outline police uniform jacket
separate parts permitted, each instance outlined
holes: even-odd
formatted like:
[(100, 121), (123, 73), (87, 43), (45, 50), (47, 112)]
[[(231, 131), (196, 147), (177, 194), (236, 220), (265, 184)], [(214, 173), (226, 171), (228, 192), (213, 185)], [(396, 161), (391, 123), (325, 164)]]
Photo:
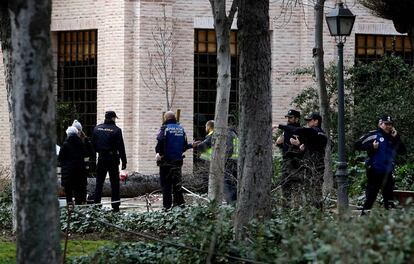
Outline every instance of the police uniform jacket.
[(122, 134), (122, 130), (117, 126), (116, 126), (114, 121), (110, 120), (105, 120), (103, 124), (100, 124), (95, 127), (93, 132), (92, 143), (95, 151), (99, 153), (99, 159), (103, 160), (102, 159), (110, 161), (116, 161), (118, 165), (121, 158), (122, 163), (126, 164), (127, 162), (124, 143)]
[(315, 154), (322, 156), (325, 154), (325, 149), (327, 142), (327, 137), (325, 133), (321, 127), (314, 127), (310, 128), (303, 128), (298, 132), (300, 140), (301, 143), (305, 144), (305, 151), (312, 155)]
[(188, 144), (186, 134), (184, 129), (175, 119), (171, 119), (166, 121), (160, 129), (157, 136), (157, 144), (155, 148), (156, 153), (158, 153), (163, 157), (163, 161), (168, 162), (174, 162), (183, 160), (183, 153), (188, 149), (192, 147), (192, 145)]
[(298, 128), (299, 130), (300, 128), (300, 124), (298, 123), (292, 123), (294, 124), (284, 125), (279, 125), (279, 129), (283, 129), (283, 135), (284, 139), (283, 143), (276, 145), (282, 149), (283, 157), (286, 158), (300, 157), (303, 153), (300, 153), (299, 147), (291, 144), (289, 139), (293, 138), (293, 135), (297, 135)]
[[(358, 150), (367, 151), (368, 155), (367, 165), (369, 169), (370, 169), (377, 173), (385, 173), (387, 174), (393, 171), (395, 162), (396, 154), (406, 154), (406, 149), (400, 138), (398, 133), (394, 138), (391, 134), (386, 133), (381, 129), (375, 130), (377, 131), (372, 131), (358, 139), (358, 140), (355, 144), (355, 149)], [(374, 150), (373, 143), (376, 140), (379, 144), (378, 148)]]

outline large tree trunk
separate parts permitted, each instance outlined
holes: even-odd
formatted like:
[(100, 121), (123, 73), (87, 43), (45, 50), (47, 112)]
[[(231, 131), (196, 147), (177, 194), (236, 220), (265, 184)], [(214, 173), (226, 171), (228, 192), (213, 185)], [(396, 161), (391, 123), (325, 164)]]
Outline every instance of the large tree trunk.
[(411, 48), (411, 63), (413, 64), (411, 64), (414, 68), (414, 25), (410, 25), (408, 29), (408, 37), (410, 38)]
[(242, 235), (242, 227), (254, 218), (259, 220), (268, 218), (271, 214), (271, 188), (272, 166), (272, 139), (271, 126), (272, 100), (270, 80), (271, 68), (271, 57), (269, 23), (269, 0), (242, 0), (239, 5), (238, 26), (239, 30), (238, 37), (240, 56), (240, 153), (239, 161), (238, 198), (236, 207), (235, 226), (236, 238), (240, 239)]
[(225, 170), (226, 156), (226, 147), (227, 125), (229, 102), (231, 83), (231, 73), (230, 69), (231, 63), (229, 38), (231, 22), (229, 24), (226, 14), (226, 0), (215, 0), (211, 2), (214, 19), (214, 24), (216, 33), (217, 45), (217, 90), (215, 112), (215, 122), (213, 138), (214, 143), (211, 162), (210, 163), (209, 180), (208, 195), (211, 200), (215, 200), (221, 202), (223, 194), (223, 179)]
[(330, 130), (329, 101), (326, 88), (325, 74), (324, 61), (323, 38), (324, 5), (325, 0), (317, 0), (314, 6), (315, 28), (315, 46), (313, 52), (314, 61), (315, 67), (315, 72), (318, 88), (319, 103), (320, 113), (323, 119), (322, 126), (323, 129), (326, 133), (328, 140), (325, 151), (325, 157), (324, 159), (325, 167), (323, 189), (324, 193), (326, 194), (332, 191), (333, 187), (333, 175), (331, 169), (331, 149)]
[(13, 110), (12, 89), (12, 80), (13, 64), (11, 58), (12, 47), (11, 46), (11, 32), (10, 17), (8, 7), (8, 1), (3, 1), (0, 5), (0, 36), (2, 52), (5, 79), (5, 83), (7, 96), (9, 115), (10, 131), (10, 140), (11, 146), (10, 150), (11, 160), (12, 193), (13, 207), (13, 231), (16, 231), (17, 224), (16, 219), (15, 182), (15, 171), (14, 167), (15, 161), (15, 153), (14, 148), (15, 144), (14, 119), (13, 114), (15, 111)]
[(58, 202), (56, 198), (56, 155), (55, 142), (56, 138), (55, 129), (55, 100), (53, 90), (53, 73), (50, 34), (51, 0), (17, 0), (9, 2), (12, 38), (12, 60), (14, 64), (12, 97), (14, 101), (16, 142), (15, 148), (16, 160), (16, 186), (17, 232), (17, 263), (60, 263), (59, 227)]

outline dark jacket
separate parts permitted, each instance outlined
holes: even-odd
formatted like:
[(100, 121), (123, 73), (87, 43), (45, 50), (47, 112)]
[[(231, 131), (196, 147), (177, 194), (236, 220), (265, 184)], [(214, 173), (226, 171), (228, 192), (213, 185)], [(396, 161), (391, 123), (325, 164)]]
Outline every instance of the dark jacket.
[[(385, 133), (382, 129), (375, 130), (377, 131), (372, 131), (358, 139), (358, 140), (355, 144), (355, 150), (367, 151), (368, 155), (367, 166), (371, 169), (377, 173), (385, 173), (387, 174), (393, 171), (397, 154), (406, 154), (406, 149), (400, 138), (398, 133), (394, 138), (389, 134)], [(373, 149), (373, 142), (376, 140), (379, 144), (378, 149)]]
[(59, 153), (58, 160), (61, 166), (62, 184), (64, 184), (69, 181), (79, 181), (86, 177), (86, 165), (84, 160), (86, 153), (84, 145), (79, 136), (75, 135), (70, 135), (63, 143)]
[(300, 142), (304, 144), (305, 146), (305, 153), (306, 153), (311, 156), (315, 155), (323, 157), (325, 153), (325, 149), (327, 142), (327, 137), (325, 133), (322, 129), (321, 127), (313, 127), (311, 128), (302, 128), (297, 132), (299, 135)]
[(293, 135), (298, 135), (297, 132), (300, 128), (300, 124), (298, 123), (293, 123), (295, 124), (285, 125), (279, 125), (279, 129), (283, 129), (283, 135), (284, 139), (283, 143), (279, 144), (277, 144), (278, 147), (282, 149), (283, 157), (286, 158), (300, 157), (303, 155), (300, 151), (298, 146), (293, 145), (290, 143), (290, 139), (293, 138)]
[(126, 165), (127, 161), (126, 156), (124, 143), (122, 134), (122, 130), (117, 126), (116, 126), (114, 121), (110, 120), (105, 120), (103, 124), (97, 125), (94, 129), (92, 139), (92, 144), (94, 149), (99, 155), (99, 159), (104, 159), (110, 161), (116, 161), (119, 165), (119, 159), (121, 159), (122, 163)]
[(192, 145), (188, 144), (186, 134), (184, 128), (175, 120), (167, 120), (161, 127), (158, 133), (157, 138), (157, 144), (155, 148), (156, 153), (160, 154), (165, 162), (174, 162), (183, 160), (183, 153), (188, 149), (192, 147)]

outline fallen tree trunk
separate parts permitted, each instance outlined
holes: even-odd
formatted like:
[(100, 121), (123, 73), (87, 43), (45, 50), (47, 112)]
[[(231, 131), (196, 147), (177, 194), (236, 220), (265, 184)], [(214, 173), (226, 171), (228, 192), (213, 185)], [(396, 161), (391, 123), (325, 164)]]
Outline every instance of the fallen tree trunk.
[[(124, 183), (124, 181), (120, 181), (120, 194), (121, 198), (125, 198), (141, 196), (150, 193), (155, 192), (158, 190), (160, 191), (159, 179), (159, 175), (144, 175), (139, 173), (133, 172)], [(95, 191), (96, 182), (96, 178), (88, 178), (87, 191), (89, 197), (91, 197)], [(104, 184), (102, 192), (102, 197), (111, 197), (111, 190), (109, 178), (106, 178)], [(58, 182), (58, 190), (59, 196), (65, 196), (63, 188), (61, 185), (61, 181), (59, 177)]]
[[(159, 183), (159, 174), (151, 175), (145, 175), (135, 172), (131, 173), (126, 182), (122, 181), (120, 183), (120, 198), (127, 198), (140, 196), (154, 192), (161, 192), (161, 187)], [(207, 193), (208, 177), (208, 173), (204, 173), (198, 170), (196, 174), (189, 174), (183, 175), (183, 180), (182, 185), (188, 189), (194, 192), (199, 193)], [(88, 178), (87, 193), (89, 198), (95, 193), (96, 179), (94, 178)], [(111, 190), (109, 178), (106, 178), (104, 184), (102, 192), (102, 197), (111, 197)], [(63, 187), (61, 185), (61, 180), (59, 176), (58, 181), (58, 192), (60, 197), (65, 196)]]

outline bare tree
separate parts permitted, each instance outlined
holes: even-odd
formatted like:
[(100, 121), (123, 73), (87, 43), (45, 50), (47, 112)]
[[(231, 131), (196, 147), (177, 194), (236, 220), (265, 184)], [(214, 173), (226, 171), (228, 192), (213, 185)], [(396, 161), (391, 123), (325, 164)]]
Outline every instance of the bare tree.
[[(395, 28), (398, 32), (403, 34), (407, 33), (410, 38), (412, 48), (414, 45), (414, 21), (412, 13), (414, 9), (414, 1), (410, 0), (358, 0), (361, 4), (371, 10), (373, 14), (379, 17), (392, 20)], [(414, 52), (412, 52), (412, 61), (414, 61)]]
[(330, 141), (330, 131), (329, 100), (327, 93), (325, 75), (324, 61), (323, 38), (324, 9), (326, 0), (315, 0), (313, 4), (307, 4), (302, 0), (284, 0), (280, 3), (281, 9), (280, 17), (274, 18), (279, 21), (282, 17), (282, 27), (289, 23), (293, 12), (293, 8), (301, 5), (303, 9), (307, 5), (313, 5), (314, 13), (314, 33), (315, 45), (313, 49), (314, 66), (316, 82), (318, 87), (318, 99), (320, 116), (321, 114), (323, 121), (322, 127), (328, 138), (328, 143), (326, 147), (324, 161), (325, 166), (324, 179), (323, 187), (324, 193), (329, 193), (333, 188), (333, 178), (332, 171), (328, 168), (331, 168), (332, 157), (332, 153)]
[(165, 99), (167, 111), (173, 108), (178, 78), (179, 75), (177, 71), (174, 55), (177, 44), (175, 38), (175, 24), (174, 20), (170, 21), (166, 14), (166, 9), (165, 4), (161, 4), (163, 9), (163, 17), (159, 20), (152, 33), (152, 39), (155, 45), (155, 50), (148, 50), (148, 57), (149, 61), (148, 70), (148, 75), (147, 79), (141, 72), (141, 77), (144, 84), (148, 89), (152, 89), (154, 87), (163, 91), (165, 95)]
[(55, 114), (55, 100), (53, 92), (53, 70), (50, 38), (51, 0), (40, 0), (36, 1), (24, 0), (9, 1), (9, 7), (11, 26), (11, 45), (12, 77), (11, 101), (13, 112), (15, 139), (14, 153), (15, 157), (17, 229), (17, 263), (60, 263), (60, 259), (58, 203), (56, 189)]
[(237, 10), (238, 0), (233, 0), (228, 16), (226, 14), (226, 0), (210, 0), (214, 19), (214, 25), (216, 33), (217, 45), (217, 91), (215, 111), (215, 122), (213, 138), (214, 143), (212, 156), (210, 164), (208, 195), (210, 199), (220, 201), (222, 200), (223, 186), (223, 179), (225, 170), (226, 156), (226, 151), (227, 125), (231, 83), (231, 69), (230, 42), (230, 31), (234, 16)]
[(236, 238), (242, 238), (242, 227), (254, 218), (260, 220), (269, 218), (271, 214), (271, 188), (272, 166), (272, 117), (271, 86), (270, 82), (271, 70), (271, 53), (269, 23), (269, 0), (241, 0), (239, 4), (238, 19), (238, 39), (240, 55), (240, 152), (238, 170), (238, 198), (236, 206), (235, 225)]
[(323, 189), (325, 194), (330, 192), (333, 188), (333, 177), (331, 169), (331, 163), (332, 159), (331, 154), (330, 126), (329, 105), (329, 100), (326, 87), (325, 72), (324, 61), (323, 38), (324, 9), (325, 0), (316, 0), (316, 3), (314, 4), (315, 32), (315, 46), (313, 50), (313, 54), (316, 80), (318, 88), (318, 93), (320, 114), (323, 118), (322, 127), (326, 134), (328, 141), (325, 151), (324, 164), (325, 164), (324, 177)]
[(11, 178), (12, 184), (13, 218), (13, 231), (16, 231), (16, 219), (15, 180), (15, 172), (14, 168), (15, 160), (15, 155), (14, 150), (15, 142), (14, 121), (13, 114), (15, 111), (13, 110), (12, 89), (12, 80), (13, 64), (11, 58), (11, 54), (12, 50), (11, 45), (11, 29), (9, 12), (8, 7), (8, 1), (2, 1), (0, 5), (0, 36), (3, 59), (5, 81), (9, 114), (10, 132), (10, 140), (11, 146), (10, 150), (11, 158)]

